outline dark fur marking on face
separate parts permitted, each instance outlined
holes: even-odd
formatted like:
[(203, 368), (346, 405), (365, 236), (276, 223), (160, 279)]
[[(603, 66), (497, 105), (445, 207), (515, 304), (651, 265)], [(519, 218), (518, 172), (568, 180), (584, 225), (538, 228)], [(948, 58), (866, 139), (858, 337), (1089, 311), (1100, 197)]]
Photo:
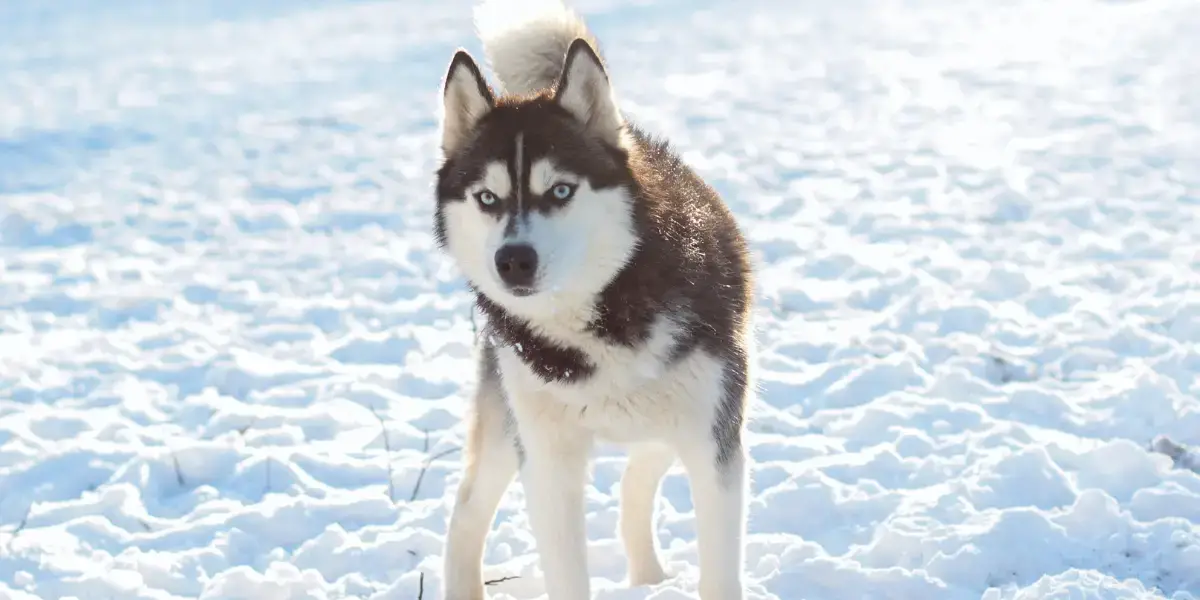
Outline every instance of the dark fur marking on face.
[[(560, 206), (544, 196), (533, 195), (529, 190), (530, 166), (539, 160), (548, 159), (561, 170), (585, 177), (594, 189), (603, 189), (626, 183), (630, 180), (625, 153), (588, 136), (582, 125), (546, 93), (527, 99), (500, 98), (493, 109), (481, 119), (460, 150), (446, 160), (437, 172), (437, 198), (441, 204), (463, 199), (469, 186), (481, 180), (488, 165), (497, 162), (523, 170), (519, 174), (510, 170), (510, 179), (515, 184), (519, 178), (522, 188), (520, 192), (524, 210), (548, 213)], [(518, 134), (522, 135), (522, 165), (515, 165), (516, 151), (515, 139)], [(518, 191), (514, 190), (502, 200), (513, 211), (518, 201)]]

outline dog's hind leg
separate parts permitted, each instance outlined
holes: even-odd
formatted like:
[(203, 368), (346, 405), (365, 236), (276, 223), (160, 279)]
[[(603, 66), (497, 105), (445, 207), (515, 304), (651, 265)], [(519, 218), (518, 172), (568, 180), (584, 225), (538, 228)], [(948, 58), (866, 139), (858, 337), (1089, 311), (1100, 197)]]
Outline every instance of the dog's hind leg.
[(658, 542), (654, 527), (655, 505), (661, 480), (674, 462), (676, 453), (668, 446), (650, 443), (631, 445), (626, 468), (621, 481), (619, 529), (627, 556), (629, 585), (633, 586), (658, 584), (666, 578), (658, 556)]
[(711, 394), (703, 404), (713, 408), (710, 418), (695, 422), (704, 425), (705, 431), (694, 431), (694, 435), (683, 435), (676, 442), (679, 456), (688, 476), (695, 514), (699, 560), (699, 593), (701, 600), (742, 600), (744, 593), (742, 583), (749, 457), (743, 441), (745, 408), (750, 387), (744, 359), (728, 361), (723, 367), (721, 385), (705, 394)]
[(699, 559), (699, 588), (701, 600), (741, 600), (744, 596), (741, 580), (743, 556), (747, 460), (742, 449), (737, 449), (727, 462), (719, 465), (713, 459), (713, 454), (701, 450), (698, 445), (680, 454), (688, 474), (694, 507)]

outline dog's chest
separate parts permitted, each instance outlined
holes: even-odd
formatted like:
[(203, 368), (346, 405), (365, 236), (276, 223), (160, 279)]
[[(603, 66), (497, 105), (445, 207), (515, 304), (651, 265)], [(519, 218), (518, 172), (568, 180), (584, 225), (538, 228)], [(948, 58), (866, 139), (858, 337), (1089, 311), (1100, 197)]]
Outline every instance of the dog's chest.
[(586, 358), (587, 374), (568, 380), (547, 378), (545, 366), (523, 349), (512, 345), (499, 347), (497, 356), (505, 389), (511, 403), (527, 403), (528, 412), (559, 420), (565, 425), (580, 426), (606, 439), (618, 442), (628, 442), (657, 437), (674, 428), (692, 412), (702, 411), (709, 402), (696, 396), (711, 396), (715, 388), (711, 377), (720, 367), (709, 368), (706, 356), (694, 356), (676, 360), (678, 330), (668, 320), (655, 325), (645, 342), (634, 347), (604, 343), (596, 338), (580, 336), (568, 341)]
[(660, 377), (669, 364), (675, 336), (665, 331), (635, 346), (611, 344), (591, 336), (579, 335), (565, 341), (556, 340), (551, 343), (530, 344), (519, 340), (499, 346), (503, 373), (525, 392), (568, 392), (579, 399), (597, 400), (608, 396), (628, 394)]

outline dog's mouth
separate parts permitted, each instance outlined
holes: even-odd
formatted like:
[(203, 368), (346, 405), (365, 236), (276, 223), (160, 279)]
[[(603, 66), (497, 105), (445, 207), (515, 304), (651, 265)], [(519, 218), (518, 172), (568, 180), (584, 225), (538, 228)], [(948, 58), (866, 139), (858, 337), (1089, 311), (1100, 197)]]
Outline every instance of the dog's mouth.
[(517, 297), (527, 297), (536, 293), (536, 289), (530, 286), (517, 285), (519, 286), (509, 286), (507, 289), (510, 294)]

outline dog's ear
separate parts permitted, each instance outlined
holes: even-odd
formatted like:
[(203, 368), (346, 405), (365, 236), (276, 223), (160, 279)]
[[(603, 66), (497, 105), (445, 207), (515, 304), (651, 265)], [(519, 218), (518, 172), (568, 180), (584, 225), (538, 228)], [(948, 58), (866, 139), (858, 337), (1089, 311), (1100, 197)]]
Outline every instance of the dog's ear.
[(448, 157), (459, 149), (469, 136), (472, 129), (494, 106), (494, 96), (474, 59), (464, 50), (460, 50), (455, 53), (448, 69), (443, 88), (443, 108), (441, 126), (443, 155)]
[(555, 99), (561, 106), (583, 123), (588, 131), (613, 145), (618, 145), (623, 121), (615, 100), (607, 72), (599, 56), (586, 40), (580, 38), (573, 41), (566, 54), (564, 65), (556, 88)]

